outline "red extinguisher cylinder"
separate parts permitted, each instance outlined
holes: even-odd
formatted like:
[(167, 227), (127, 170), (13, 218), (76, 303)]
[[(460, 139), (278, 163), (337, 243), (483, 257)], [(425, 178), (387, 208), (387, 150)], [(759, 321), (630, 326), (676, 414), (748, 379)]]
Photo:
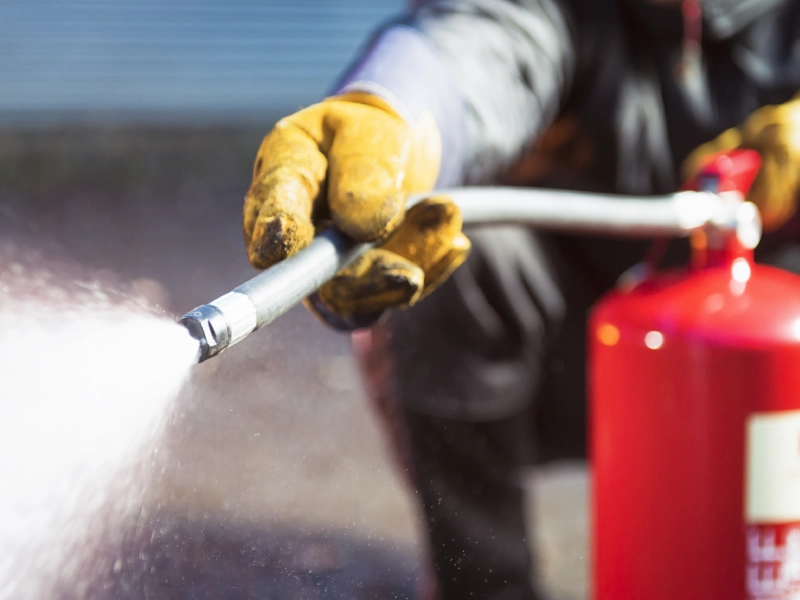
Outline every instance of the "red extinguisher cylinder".
[[(595, 600), (795, 600), (800, 598), (800, 276), (753, 263), (750, 251), (734, 246), (708, 248), (711, 238), (704, 237), (694, 246), (697, 255), (692, 268), (655, 275), (628, 289), (615, 290), (596, 305), (589, 322), (590, 445), (593, 474), (593, 584)], [(730, 188), (732, 179), (714, 163), (703, 174)], [(745, 191), (753, 177), (739, 172), (733, 185)]]

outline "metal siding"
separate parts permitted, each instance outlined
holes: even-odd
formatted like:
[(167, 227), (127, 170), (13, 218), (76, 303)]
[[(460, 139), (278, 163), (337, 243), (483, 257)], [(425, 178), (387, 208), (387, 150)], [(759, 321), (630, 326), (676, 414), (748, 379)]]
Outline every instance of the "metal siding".
[(77, 110), (138, 111), (249, 111), (309, 104), (322, 96), (375, 27), (382, 21), (403, 9), (403, 0), (350, 0), (346, 2), (219, 0), (130, 1), (114, 0), (0, 0), (0, 112)]

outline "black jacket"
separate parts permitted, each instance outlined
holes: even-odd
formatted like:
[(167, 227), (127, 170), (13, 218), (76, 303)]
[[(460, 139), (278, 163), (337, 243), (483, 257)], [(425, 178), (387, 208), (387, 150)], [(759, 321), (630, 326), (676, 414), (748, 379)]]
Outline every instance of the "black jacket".
[[(454, 79), (465, 104), (466, 150), (460, 178), (465, 183), (484, 183), (504, 178), (511, 169), (513, 181), (621, 193), (661, 193), (676, 190), (681, 162), (692, 149), (742, 121), (758, 107), (788, 101), (800, 88), (800, 0), (704, 0), (700, 68), (682, 71), (684, 30), (680, 7), (659, 5), (643, 0), (436, 0), (424, 3), (402, 21), (418, 30), (430, 42)], [(556, 122), (561, 129), (550, 140), (542, 133)], [(538, 155), (550, 153), (544, 170)]]

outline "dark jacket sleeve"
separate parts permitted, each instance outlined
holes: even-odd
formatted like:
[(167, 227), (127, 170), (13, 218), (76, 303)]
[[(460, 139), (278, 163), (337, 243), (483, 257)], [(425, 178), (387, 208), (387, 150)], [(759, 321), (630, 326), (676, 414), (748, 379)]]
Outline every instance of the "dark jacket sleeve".
[(339, 84), (338, 90), (362, 89), (386, 95), (413, 116), (423, 109), (431, 110), (443, 135), (443, 165), (439, 185), (486, 183), (494, 180), (519, 157), (554, 118), (567, 95), (575, 68), (574, 34), (566, 0), (432, 0), (423, 3), (410, 13), (382, 30)]
[(520, 2), (488, 0), (430, 2), (418, 9), (411, 22), (432, 44), (452, 75), (463, 100), (467, 144), (463, 174), (466, 183), (490, 182), (514, 161), (555, 117), (569, 88), (574, 70), (575, 53), (565, 5), (554, 0), (531, 0)]

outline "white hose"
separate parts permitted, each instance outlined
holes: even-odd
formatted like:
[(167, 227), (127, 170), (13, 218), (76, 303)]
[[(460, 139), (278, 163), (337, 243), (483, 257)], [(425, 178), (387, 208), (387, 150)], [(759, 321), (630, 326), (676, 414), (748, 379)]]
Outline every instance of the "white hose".
[[(460, 208), (464, 222), (470, 224), (523, 223), (543, 229), (577, 232), (591, 231), (612, 235), (639, 237), (650, 237), (662, 235), (686, 235), (728, 212), (729, 203), (720, 195), (707, 192), (686, 191), (668, 195), (643, 198), (557, 190), (499, 187), (466, 187), (447, 190), (441, 193), (448, 195)], [(408, 205), (413, 205), (431, 194), (413, 196)]]
[[(759, 212), (738, 193), (682, 192), (664, 196), (632, 197), (553, 190), (503, 187), (473, 187), (436, 191), (452, 198), (460, 208), (465, 224), (523, 224), (542, 229), (633, 237), (685, 236), (701, 228), (711, 226), (736, 236), (745, 247), (755, 247), (761, 236)], [(201, 344), (201, 361), (248, 336), (251, 332), (269, 323), (316, 290), (342, 268), (374, 245), (358, 244), (331, 229), (319, 234), (307, 248), (261, 273), (224, 296), (185, 315), (182, 320)], [(408, 206), (416, 204), (432, 194), (411, 196)]]

